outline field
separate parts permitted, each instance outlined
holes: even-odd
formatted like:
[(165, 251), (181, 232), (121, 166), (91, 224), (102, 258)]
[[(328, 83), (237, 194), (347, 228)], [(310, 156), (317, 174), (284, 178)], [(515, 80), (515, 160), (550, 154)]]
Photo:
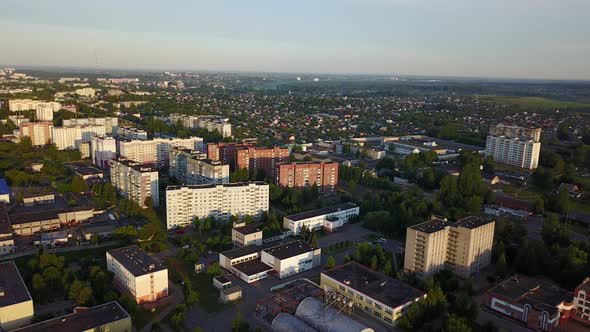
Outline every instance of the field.
[(483, 102), (493, 103), (503, 105), (508, 105), (517, 106), (524, 110), (554, 110), (554, 109), (586, 111), (590, 111), (590, 103), (583, 103), (571, 101), (564, 101), (539, 97), (522, 97), (500, 96), (495, 96), (481, 95), (483, 96), (478, 96), (479, 100)]

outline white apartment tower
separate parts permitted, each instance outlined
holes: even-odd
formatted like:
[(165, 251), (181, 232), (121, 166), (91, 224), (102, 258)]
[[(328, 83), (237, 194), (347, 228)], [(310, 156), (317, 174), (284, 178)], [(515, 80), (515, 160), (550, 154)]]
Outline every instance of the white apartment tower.
[(63, 119), (63, 127), (72, 126), (83, 126), (87, 125), (104, 126), (105, 128), (105, 133), (113, 136), (117, 134), (118, 126), (118, 117), (106, 117), (102, 118), (81, 118)]
[(152, 167), (147, 167), (129, 160), (122, 160), (111, 160), (110, 165), (110, 172), (111, 182), (116, 189), (126, 198), (136, 202), (143, 208), (146, 208), (150, 198), (154, 206), (159, 206), (159, 180), (158, 171)]
[(229, 183), (229, 165), (224, 165), (219, 161), (213, 161), (206, 158), (206, 153), (191, 150), (182, 148), (172, 148), (170, 152), (169, 163), (169, 174), (183, 184), (191, 185), (202, 184), (222, 184)]
[(175, 138), (169, 139), (161, 138), (157, 138), (150, 140), (122, 140), (118, 141), (118, 146), (119, 156), (142, 164), (156, 164), (160, 167), (168, 166), (170, 151), (173, 147), (181, 147), (193, 150), (203, 150), (203, 139), (199, 137), (191, 137), (189, 138)]
[(486, 142), (486, 156), (490, 156), (497, 162), (525, 169), (533, 170), (537, 168), (541, 146), (541, 129), (531, 129), (500, 124), (491, 128)]
[(184, 227), (190, 225), (196, 217), (201, 218), (212, 216), (217, 220), (222, 220), (227, 221), (233, 215), (242, 216), (249, 215), (256, 219), (261, 217), (263, 213), (267, 212), (269, 208), (269, 185), (263, 182), (244, 182), (240, 183), (183, 186), (169, 186), (166, 191), (167, 229), (173, 229), (179, 227)]
[(116, 140), (111, 137), (103, 135), (98, 136), (94, 136), (91, 141), (91, 159), (94, 164), (101, 168), (105, 169), (109, 167), (109, 161), (116, 158)]
[(71, 126), (53, 127), (52, 132), (53, 142), (59, 150), (74, 149), (79, 149), (81, 143), (86, 142), (90, 142), (95, 135), (105, 135), (105, 126), (97, 125), (77, 125), (75, 126)]

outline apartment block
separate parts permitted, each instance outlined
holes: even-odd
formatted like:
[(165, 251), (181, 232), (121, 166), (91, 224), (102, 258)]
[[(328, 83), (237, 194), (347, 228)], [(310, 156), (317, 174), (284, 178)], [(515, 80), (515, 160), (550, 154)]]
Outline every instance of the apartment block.
[(242, 147), (237, 149), (236, 148), (235, 165), (235, 169), (247, 169), (253, 171), (263, 171), (265, 176), (272, 179), (276, 177), (276, 167), (281, 163), (288, 162), (290, 159), (290, 150), (286, 148), (275, 147), (271, 148), (259, 147)]
[(358, 216), (360, 211), (359, 207), (353, 203), (343, 203), (332, 206), (287, 216), (283, 217), (283, 227), (292, 231), (294, 235), (298, 235), (304, 225), (308, 230), (316, 230), (323, 229), (329, 232), (335, 231), (347, 223), (353, 218)]
[(30, 324), (33, 318), (34, 314), (33, 300), (19, 271), (13, 260), (0, 263), (0, 330), (5, 331), (9, 331)]
[(169, 164), (170, 150), (175, 147), (180, 147), (193, 150), (203, 150), (203, 139), (199, 137), (191, 137), (189, 138), (174, 138), (170, 139), (162, 138), (157, 138), (149, 140), (122, 140), (118, 141), (118, 146), (119, 156), (143, 164), (155, 164), (159, 167), (167, 167)]
[(118, 117), (104, 117), (102, 118), (80, 118), (64, 119), (62, 124), (64, 127), (77, 126), (85, 126), (89, 125), (96, 126), (105, 126), (105, 133), (113, 136), (117, 134), (118, 126)]
[(19, 129), (20, 137), (30, 137), (33, 146), (40, 146), (44, 145), (51, 144), (52, 140), (52, 136), (53, 122), (29, 122), (27, 123), (20, 123)]
[(147, 208), (147, 203), (150, 199), (154, 207), (159, 205), (159, 177), (157, 169), (128, 160), (122, 159), (110, 160), (110, 168), (111, 182), (116, 189), (126, 198), (136, 202), (143, 208)]
[(168, 285), (168, 270), (161, 264), (151, 257), (137, 246), (133, 245), (128, 247), (119, 248), (107, 251), (106, 255), (107, 265), (107, 270), (113, 273), (115, 283), (118, 287), (127, 292), (140, 304), (148, 302), (153, 302), (168, 296), (169, 292)]
[(10, 112), (15, 112), (31, 110), (36, 110), (38, 106), (42, 106), (45, 109), (51, 110), (53, 114), (53, 112), (57, 112), (61, 109), (61, 104), (57, 102), (46, 101), (42, 101), (27, 99), (11, 99), (8, 103)]
[(229, 165), (224, 165), (219, 161), (214, 161), (206, 158), (206, 154), (202, 152), (181, 148), (172, 148), (170, 152), (169, 163), (169, 173), (171, 177), (175, 178), (180, 182), (187, 185), (204, 184), (222, 184), (229, 183)]
[(116, 159), (117, 149), (117, 145), (115, 139), (111, 137), (103, 135), (99, 135), (94, 137), (93, 137), (91, 141), (90, 152), (92, 162), (99, 167), (105, 169), (109, 168), (110, 160)]
[(531, 129), (513, 126), (507, 126), (501, 124), (491, 128), (486, 142), (486, 156), (490, 156), (497, 162), (525, 169), (532, 170), (537, 168), (541, 146), (540, 137), (541, 139), (541, 129)]
[(228, 221), (231, 215), (243, 216), (248, 215), (258, 220), (269, 208), (269, 185), (263, 182), (244, 182), (240, 183), (199, 185), (175, 186), (169, 186), (166, 191), (167, 229), (189, 226), (195, 218), (204, 218), (211, 216), (218, 220)]
[(74, 126), (69, 126), (53, 127), (52, 132), (52, 138), (53, 142), (59, 150), (74, 149), (79, 149), (81, 143), (86, 143), (91, 141), (94, 136), (106, 134), (105, 126), (97, 125), (78, 125)]
[(244, 143), (226, 143), (223, 142), (219, 143), (209, 143), (207, 146), (207, 155), (208, 159), (222, 162), (222, 164), (228, 164), (232, 169), (236, 169), (236, 150), (245, 148), (254, 147), (254, 144)]
[(461, 277), (467, 278), (490, 264), (494, 232), (495, 221), (474, 216), (470, 216), (451, 223), (446, 219), (437, 217), (425, 222), (407, 228), (404, 267), (405, 271), (417, 273), (420, 277), (426, 277), (448, 268)]
[(180, 121), (185, 128), (200, 128), (205, 129), (209, 132), (218, 132), (224, 137), (232, 137), (232, 128), (229, 119), (221, 116), (211, 115), (205, 115), (193, 116), (182, 114), (175, 113), (171, 114), (169, 118), (171, 123), (175, 124)]
[(392, 327), (396, 325), (396, 321), (402, 318), (412, 304), (426, 298), (427, 294), (402, 282), (375, 271), (356, 262), (350, 262), (320, 273), (320, 286), (329, 298), (339, 298), (346, 303), (352, 303), (353, 310), (367, 314), (373, 318)]
[(53, 119), (54, 112), (55, 108), (53, 105), (45, 104), (38, 104), (35, 109), (35, 119), (38, 121), (52, 121)]
[(145, 130), (127, 126), (123, 126), (118, 128), (117, 137), (120, 139), (142, 140), (147, 140), (148, 138), (147, 132)]
[(334, 162), (296, 162), (290, 163), (277, 164), (277, 182), (280, 186), (299, 189), (306, 188), (316, 185), (321, 194), (332, 194), (336, 192), (338, 181), (338, 163)]

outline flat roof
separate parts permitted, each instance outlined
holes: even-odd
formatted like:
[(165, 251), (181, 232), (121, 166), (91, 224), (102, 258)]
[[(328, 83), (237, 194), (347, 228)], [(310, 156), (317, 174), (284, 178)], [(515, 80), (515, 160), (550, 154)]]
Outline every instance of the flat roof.
[(508, 300), (514, 303), (525, 304), (529, 304), (533, 308), (540, 311), (545, 310), (553, 315), (557, 310), (557, 305), (564, 301), (569, 299), (570, 296), (567, 291), (563, 290), (553, 283), (545, 280), (521, 275), (515, 275), (503, 281), (489, 290), (490, 293), (499, 295)]
[(0, 307), (4, 307), (32, 300), (32, 298), (26, 286), (18, 269), (13, 261), (9, 261), (0, 263), (0, 288), (4, 291), (4, 295), (0, 297)]
[(252, 254), (260, 252), (262, 249), (262, 247), (254, 245), (249, 245), (237, 248), (228, 250), (220, 253), (222, 255), (230, 259), (233, 259)]
[(236, 285), (222, 290), (222, 292), (226, 295), (232, 294), (234, 293), (241, 292), (242, 290), (242, 288), (240, 286)]
[(438, 217), (436, 217), (432, 219), (422, 223), (416, 225), (410, 226), (410, 228), (424, 233), (432, 233), (437, 232), (444, 229), (448, 226), (453, 224), (445, 219)]
[(220, 276), (218, 276), (213, 279), (215, 279), (222, 284), (231, 283), (231, 281), (224, 276), (222, 275)]
[(90, 308), (85, 308), (81, 307), (75, 308), (73, 313), (51, 319), (17, 329), (12, 331), (27, 332), (41, 332), (48, 331), (71, 332), (76, 332), (92, 330), (98, 327), (121, 320), (126, 318), (130, 318), (129, 314), (115, 301)]
[(356, 208), (358, 207), (356, 204), (349, 202), (345, 203), (342, 203), (335, 205), (314, 210), (308, 211), (303, 212), (287, 216), (286, 218), (293, 221), (298, 221), (327, 214), (331, 214), (339, 211)]
[(260, 273), (267, 272), (273, 270), (273, 268), (266, 264), (261, 262), (260, 258), (248, 261), (239, 264), (233, 265), (233, 267), (244, 274), (248, 276), (255, 275)]
[(251, 184), (258, 185), (268, 185), (268, 184), (262, 181), (252, 181), (248, 182), (241, 182), (222, 184), (209, 184), (187, 185), (175, 185), (167, 186), (166, 190), (175, 190), (184, 188), (193, 189), (215, 188), (216, 187), (234, 187), (247, 186)]
[(40, 211), (32, 212), (15, 214), (10, 216), (10, 221), (11, 225), (18, 224), (33, 222), (39, 222), (48, 220), (52, 220), (59, 219), (59, 214), (66, 211), (59, 209), (54, 209), (56, 210)]
[(397, 279), (392, 278), (375, 271), (356, 262), (350, 262), (321, 273), (373, 299), (394, 309), (409, 302), (412, 302), (424, 296), (425, 292), (417, 289)]
[(118, 162), (139, 172), (157, 172), (157, 168), (151, 165), (145, 164), (144, 164), (127, 159), (119, 158), (111, 160), (114, 162)]
[(472, 229), (488, 224), (494, 222), (493, 220), (476, 216), (469, 216), (458, 220), (454, 225), (454, 226), (459, 227), (463, 227), (467, 228)]
[(234, 228), (234, 230), (242, 234), (251, 234), (256, 233), (262, 231), (257, 228), (251, 225), (246, 225), (242, 226)]
[(296, 240), (287, 243), (268, 248), (263, 250), (270, 255), (279, 259), (285, 259), (305, 253), (315, 250), (317, 248), (308, 243), (301, 240)]
[(106, 252), (121, 264), (135, 276), (139, 276), (167, 269), (163, 265), (150, 256), (136, 245), (114, 249), (113, 249)]

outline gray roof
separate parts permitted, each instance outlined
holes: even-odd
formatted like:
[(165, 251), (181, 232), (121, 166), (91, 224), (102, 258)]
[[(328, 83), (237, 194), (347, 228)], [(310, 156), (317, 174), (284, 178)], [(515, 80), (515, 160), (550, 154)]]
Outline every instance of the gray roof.
[(308, 243), (301, 240), (296, 240), (290, 242), (265, 249), (263, 251), (272, 256), (282, 260), (315, 250), (317, 248)]
[(343, 203), (328, 207), (318, 209), (299, 213), (291, 215), (284, 217), (293, 221), (297, 221), (306, 219), (314, 217), (333, 213), (344, 210), (356, 208), (357, 206), (356, 204), (348, 202), (349, 203)]
[(4, 295), (0, 297), (0, 307), (8, 306), (28, 301), (32, 301), (32, 298), (26, 286), (18, 269), (13, 261), (8, 261), (0, 263), (0, 288), (4, 291)]
[(167, 269), (163, 265), (150, 256), (144, 251), (143, 251), (136, 245), (109, 250), (107, 253), (109, 254), (135, 276), (139, 276)]

